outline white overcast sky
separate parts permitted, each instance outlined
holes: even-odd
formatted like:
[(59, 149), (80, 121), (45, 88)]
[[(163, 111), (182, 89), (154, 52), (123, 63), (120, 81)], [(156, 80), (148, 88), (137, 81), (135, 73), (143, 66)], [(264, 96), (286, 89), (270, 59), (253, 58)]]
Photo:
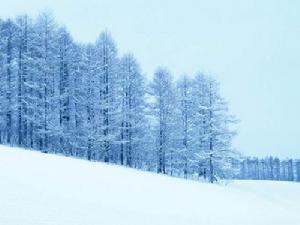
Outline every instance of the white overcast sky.
[(0, 0), (0, 18), (6, 18), (25, 13), (35, 17), (40, 12), (47, 10), (52, 11), (58, 23), (66, 26), (71, 33), (75, 40), (82, 42), (94, 42), (100, 32), (107, 28), (116, 40), (120, 54), (130, 51), (136, 56), (146, 76), (150, 76), (158, 65), (167, 66), (173, 74), (177, 77), (184, 73), (193, 74), (199, 71), (209, 72), (217, 77), (221, 83), (222, 92), (230, 104), (231, 112), (237, 116), (241, 121), (238, 127), (238, 135), (235, 139), (234, 146), (245, 154), (263, 156), (271, 154), (283, 157), (291, 156), (300, 158), (300, 0), (249, 0), (245, 1), (235, 0), (220, 1), (196, 0), (62, 0)]

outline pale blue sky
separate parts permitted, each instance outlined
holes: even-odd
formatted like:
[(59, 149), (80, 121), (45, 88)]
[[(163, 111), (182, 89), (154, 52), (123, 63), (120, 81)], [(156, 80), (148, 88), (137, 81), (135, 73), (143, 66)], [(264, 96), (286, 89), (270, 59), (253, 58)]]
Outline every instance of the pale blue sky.
[(246, 154), (262, 156), (269, 155), (300, 157), (300, 49), (300, 0), (267, 0), (249, 1), (231, 0), (227, 1), (187, 0), (183, 1), (169, 0), (128, 0), (124, 1), (118, 0), (22, 0), (1, 0), (0, 18), (13, 17), (24, 12), (33, 16), (46, 9), (51, 10), (59, 23), (65, 25), (76, 40), (83, 42), (91, 42), (95, 40), (100, 32), (106, 28), (111, 32), (117, 43), (120, 53), (132, 51), (138, 59), (145, 73), (150, 76), (158, 65), (167, 66), (176, 77), (184, 73), (194, 73), (198, 71), (206, 71), (212, 73), (220, 80), (223, 94), (229, 102), (231, 110), (241, 121), (239, 125), (239, 133), (234, 142), (235, 147)]

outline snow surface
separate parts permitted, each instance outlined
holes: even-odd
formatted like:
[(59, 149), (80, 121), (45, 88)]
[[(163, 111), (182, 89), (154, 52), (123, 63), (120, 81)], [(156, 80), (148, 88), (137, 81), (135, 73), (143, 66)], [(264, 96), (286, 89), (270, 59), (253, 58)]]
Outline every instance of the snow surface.
[(254, 181), (236, 181), (227, 185), (214, 185), (180, 179), (139, 171), (118, 166), (99, 163), (30, 151), (0, 146), (0, 225), (7, 225), (203, 225), (300, 225), (300, 184), (288, 182)]

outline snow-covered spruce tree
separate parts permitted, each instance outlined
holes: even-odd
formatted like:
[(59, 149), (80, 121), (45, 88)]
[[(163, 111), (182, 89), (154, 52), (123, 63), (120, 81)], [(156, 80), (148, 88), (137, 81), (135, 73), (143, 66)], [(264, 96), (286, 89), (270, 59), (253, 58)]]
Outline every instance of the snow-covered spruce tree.
[(174, 139), (176, 139), (173, 134), (174, 132), (174, 123), (175, 125), (174, 111), (177, 103), (175, 97), (173, 83), (173, 79), (170, 73), (166, 69), (160, 68), (156, 70), (152, 83), (150, 85), (150, 91), (152, 95), (153, 99), (152, 109), (154, 117), (156, 142), (157, 152), (157, 173), (167, 173), (168, 171), (167, 165), (169, 165), (169, 171), (171, 174), (172, 168), (172, 157), (174, 153)]
[(4, 137), (6, 133), (6, 90), (5, 67), (6, 63), (5, 44), (4, 26), (5, 22), (4, 21), (0, 19), (0, 81), (2, 85), (0, 87), (0, 142), (1, 144), (5, 143)]
[[(83, 46), (83, 53), (82, 51), (83, 56), (82, 69), (83, 75), (82, 79), (83, 85), (83, 90), (85, 97), (83, 104), (85, 117), (84, 122), (84, 134), (83, 136), (86, 149), (85, 155), (88, 160), (96, 160), (96, 151), (99, 151), (99, 147), (96, 142), (97, 138), (97, 125), (96, 120), (99, 124), (100, 118), (97, 118), (100, 116), (99, 111), (96, 116), (96, 104), (98, 107), (99, 87), (99, 78), (96, 74), (96, 66), (95, 62), (96, 58), (96, 52), (94, 46), (90, 44), (91, 45)], [(96, 88), (96, 83), (98, 85)]]
[(32, 134), (33, 130), (32, 126), (33, 116), (33, 102), (34, 102), (32, 89), (34, 85), (32, 81), (33, 77), (36, 72), (35, 67), (35, 58), (34, 58), (36, 42), (34, 41), (36, 37), (32, 21), (27, 15), (23, 15), (16, 18), (16, 40), (15, 44), (16, 50), (17, 74), (17, 77), (16, 81), (17, 85), (16, 90), (17, 99), (16, 104), (16, 114), (17, 116), (16, 121), (17, 137), (16, 144), (20, 146), (29, 147), (33, 147), (33, 139)]
[(207, 92), (208, 94), (207, 86), (207, 82), (206, 77), (202, 74), (197, 74), (190, 84), (192, 84), (191, 89), (192, 102), (191, 109), (193, 113), (192, 128), (192, 136), (191, 145), (192, 153), (189, 159), (190, 166), (192, 174), (197, 173), (198, 177), (203, 176), (205, 180), (207, 177), (207, 155), (204, 153), (208, 151), (206, 134), (208, 133), (208, 125), (207, 127), (208, 122), (207, 111)]
[(37, 84), (35, 81), (36, 74), (38, 73), (36, 66), (37, 48), (37, 35), (35, 31), (33, 22), (26, 14), (17, 18), (16, 22), (17, 28), (17, 49), (18, 55), (17, 59), (18, 63), (17, 96), (17, 111), (18, 117), (17, 121), (18, 133), (18, 137), (17, 144), (21, 146), (32, 148), (34, 147), (34, 127), (33, 125), (35, 121), (34, 115), (36, 108), (35, 101), (36, 103), (36, 97), (35, 93), (37, 89)]
[(84, 51), (83, 46), (73, 44), (72, 47), (73, 58), (71, 66), (72, 76), (74, 80), (70, 83), (74, 83), (71, 102), (72, 103), (71, 112), (71, 117), (74, 129), (71, 140), (72, 150), (73, 155), (80, 157), (86, 157), (87, 143), (87, 137), (86, 133), (87, 125), (87, 118), (86, 103), (87, 95), (85, 87), (86, 83), (85, 82), (85, 71), (86, 67), (83, 55), (84, 55)]
[(183, 76), (177, 83), (177, 92), (179, 104), (178, 105), (180, 122), (179, 122), (178, 126), (180, 142), (181, 142), (180, 147), (178, 151), (179, 159), (179, 164), (180, 162), (179, 168), (182, 168), (184, 178), (187, 178), (188, 174), (192, 172), (191, 171), (194, 159), (193, 155), (193, 151), (195, 147), (195, 138), (197, 127), (196, 129), (195, 116), (195, 111), (194, 109), (195, 103), (194, 99), (192, 95), (192, 80), (187, 77), (188, 76)]
[(71, 154), (71, 145), (70, 140), (72, 136), (71, 130), (72, 131), (75, 129), (72, 126), (71, 116), (72, 106), (71, 99), (69, 99), (73, 97), (73, 92), (72, 92), (74, 84), (70, 82), (72, 82), (74, 78), (70, 73), (73, 54), (72, 49), (72, 41), (69, 35), (65, 29), (60, 29), (59, 32), (59, 75), (59, 128), (58, 126), (59, 145), (60, 149), (66, 153), (64, 154)]
[(58, 48), (57, 27), (51, 14), (43, 13), (39, 15), (35, 28), (37, 36), (37, 53), (36, 61), (37, 73), (35, 78), (38, 85), (37, 92), (37, 105), (35, 117), (36, 124), (35, 128), (37, 132), (35, 133), (37, 141), (38, 148), (44, 151), (50, 150), (57, 140), (54, 130), (59, 126), (57, 118), (59, 114), (58, 96), (56, 95), (59, 71), (58, 54)]
[(15, 23), (9, 19), (1, 23), (0, 33), (1, 43), (1, 84), (2, 82), (1, 89), (1, 124), (2, 132), (1, 132), (3, 143), (14, 144), (14, 140), (16, 139), (16, 108), (15, 110), (16, 102), (17, 73), (16, 48), (16, 31), (17, 29)]
[(59, 37), (59, 102), (59, 128), (54, 132), (58, 133), (59, 138), (60, 148), (64, 150), (65, 154), (76, 155), (82, 155), (84, 150), (83, 143), (83, 135), (82, 130), (84, 126), (84, 108), (83, 104), (84, 100), (83, 79), (83, 69), (82, 50), (73, 41), (69, 34), (65, 29), (61, 28), (58, 33)]
[(199, 175), (208, 176), (210, 182), (213, 182), (219, 178), (232, 177), (232, 159), (236, 156), (231, 146), (231, 141), (234, 133), (231, 129), (231, 124), (235, 121), (228, 112), (228, 106), (221, 96), (218, 83), (211, 77), (206, 76), (202, 74), (198, 74), (195, 78), (194, 82), (194, 91), (193, 95), (197, 102), (195, 102), (196, 117), (195, 122), (197, 124), (198, 132), (198, 140), (196, 143), (195, 154), (199, 162), (198, 171), (199, 169)]
[(95, 48), (95, 64), (96, 66), (95, 71), (96, 80), (95, 85), (97, 90), (95, 94), (99, 96), (97, 103), (95, 105), (95, 121), (97, 125), (97, 140), (99, 148), (98, 156), (96, 157), (105, 161), (103, 162), (116, 161), (118, 157), (117, 151), (119, 147), (115, 142), (119, 132), (120, 107), (118, 95), (120, 88), (121, 79), (118, 73), (118, 67), (117, 50), (113, 40), (108, 32), (103, 32), (97, 40)]
[(28, 56), (28, 25), (27, 16), (17, 18), (17, 38), (16, 42), (17, 46), (17, 60), (18, 64), (17, 87), (17, 129), (18, 137), (17, 144), (20, 146), (26, 146), (27, 130), (27, 119), (26, 121), (27, 107), (26, 101), (24, 98), (26, 94), (26, 89), (25, 85), (27, 78)]
[(0, 18), (0, 83), (2, 84), (0, 88), (0, 144), (4, 143), (3, 142), (3, 135), (5, 131), (5, 113), (4, 104), (6, 92), (5, 89), (5, 85), (2, 85), (5, 83), (4, 74), (5, 57), (4, 50), (4, 38), (2, 32), (2, 28), (4, 21), (3, 22)]
[(18, 119), (19, 105), (18, 90), (19, 79), (18, 60), (19, 56), (18, 45), (18, 28), (16, 23), (11, 20), (7, 20), (3, 25), (1, 31), (3, 39), (4, 54), (3, 55), (4, 62), (3, 66), (3, 76), (4, 80), (3, 87), (4, 95), (6, 96), (3, 103), (5, 108), (4, 107), (5, 121), (5, 143), (8, 143), (12, 145), (18, 144), (18, 137), (19, 133), (18, 128)]
[(120, 75), (122, 80), (121, 87), (121, 100), (122, 106), (121, 110), (120, 139), (120, 163), (131, 167), (133, 166), (141, 168), (143, 165), (143, 159), (146, 148), (145, 144), (146, 138), (147, 121), (145, 115), (145, 86), (144, 79), (140, 71), (140, 69), (133, 55), (131, 54), (127, 54), (121, 58), (120, 63)]

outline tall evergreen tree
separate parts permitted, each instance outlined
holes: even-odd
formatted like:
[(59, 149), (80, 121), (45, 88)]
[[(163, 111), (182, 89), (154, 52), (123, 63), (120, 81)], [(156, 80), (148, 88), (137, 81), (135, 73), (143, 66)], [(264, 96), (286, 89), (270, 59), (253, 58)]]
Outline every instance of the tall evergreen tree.
[(179, 137), (181, 137), (181, 150), (179, 151), (180, 155), (180, 162), (182, 163), (181, 167), (183, 168), (183, 174), (186, 179), (188, 174), (192, 168), (189, 168), (191, 164), (193, 164), (194, 157), (193, 156), (193, 150), (195, 147), (194, 143), (195, 131), (196, 127), (195, 126), (195, 113), (194, 106), (195, 106), (192, 94), (192, 81), (186, 76), (182, 76), (184, 77), (177, 82), (177, 88), (179, 104), (180, 122), (178, 125), (179, 131), (180, 129)]
[(160, 68), (155, 72), (153, 81), (151, 85), (151, 93), (153, 97), (153, 105), (152, 103), (153, 114), (155, 117), (155, 129), (157, 140), (157, 169), (157, 173), (167, 173), (166, 165), (168, 160), (172, 153), (174, 146), (172, 134), (174, 122), (173, 111), (174, 113), (174, 105), (176, 105), (176, 101), (174, 91), (173, 83), (173, 79), (170, 73), (166, 69)]
[(53, 18), (51, 14), (45, 13), (40, 14), (36, 24), (38, 49), (37, 47), (37, 53), (36, 53), (38, 57), (36, 58), (37, 62), (38, 73), (36, 74), (36, 78), (39, 86), (38, 88), (37, 95), (38, 99), (37, 104), (38, 111), (36, 114), (37, 127), (38, 131), (37, 133), (38, 145), (41, 150), (47, 151), (51, 147), (50, 138), (53, 137), (53, 129), (55, 129), (57, 125), (55, 119), (56, 118), (54, 114), (58, 108), (54, 101), (56, 97), (55, 94), (56, 86), (58, 81), (57, 77), (58, 73), (58, 50), (57, 46), (58, 42), (57, 37), (57, 27)]
[(214, 182), (219, 177), (223, 178), (233, 172), (230, 165), (234, 156), (235, 158), (234, 152), (231, 148), (231, 141), (234, 134), (232, 130), (231, 124), (235, 122), (234, 118), (228, 113), (228, 107), (226, 103), (220, 95), (218, 83), (212, 78), (199, 73), (194, 80), (194, 91), (193, 95), (196, 100), (195, 104), (196, 110), (196, 118), (195, 123), (197, 124), (198, 134), (199, 135), (196, 144), (198, 150), (195, 154), (199, 159), (199, 173), (208, 174), (210, 182)]
[(16, 112), (15, 108), (16, 104), (16, 91), (17, 83), (16, 79), (17, 75), (16, 56), (16, 32), (17, 28), (15, 24), (12, 20), (7, 20), (2, 23), (1, 28), (2, 57), (2, 78), (3, 82), (2, 89), (2, 97), (3, 97), (2, 101), (3, 107), (2, 111), (3, 119), (3, 134), (4, 143), (14, 144), (14, 140), (16, 137), (16, 130), (15, 125), (16, 123), (15, 118)]
[(133, 55), (130, 54), (123, 56), (120, 62), (120, 70), (122, 81), (122, 90), (121, 94), (122, 102), (122, 114), (121, 125), (120, 140), (121, 144), (120, 161), (122, 165), (126, 158), (126, 166), (133, 166), (133, 160), (140, 168), (142, 164), (143, 150), (145, 150), (145, 136), (146, 134), (145, 129), (147, 129), (147, 121), (145, 115), (145, 109), (146, 105), (145, 100), (145, 86), (144, 79), (140, 71), (140, 69)]
[(117, 99), (119, 89), (120, 81), (120, 77), (118, 73), (118, 67), (117, 50), (114, 42), (108, 32), (103, 32), (100, 36), (96, 43), (96, 58), (95, 62), (96, 66), (95, 70), (97, 78), (96, 82), (96, 86), (98, 86), (98, 90), (99, 100), (96, 106), (97, 116), (96, 122), (97, 120), (98, 137), (100, 148), (99, 157), (104, 159), (104, 162), (108, 162), (112, 159), (114, 159), (113, 149), (117, 148), (113, 143), (116, 139), (118, 135), (119, 130), (118, 123), (118, 115), (119, 105)]

